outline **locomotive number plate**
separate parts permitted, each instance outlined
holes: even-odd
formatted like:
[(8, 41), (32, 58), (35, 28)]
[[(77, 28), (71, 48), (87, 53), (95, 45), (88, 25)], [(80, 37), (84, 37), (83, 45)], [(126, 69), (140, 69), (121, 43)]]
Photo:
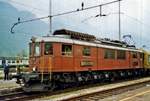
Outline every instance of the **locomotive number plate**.
[(94, 63), (91, 61), (87, 60), (83, 60), (83, 62), (82, 60), (80, 65), (83, 67), (89, 66), (93, 66)]

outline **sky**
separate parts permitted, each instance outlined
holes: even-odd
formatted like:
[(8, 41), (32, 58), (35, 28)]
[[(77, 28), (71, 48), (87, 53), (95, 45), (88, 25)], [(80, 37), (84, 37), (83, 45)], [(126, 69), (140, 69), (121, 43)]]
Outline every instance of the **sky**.
[[(118, 3), (108, 5), (102, 7), (102, 13), (108, 15), (104, 17), (96, 17), (98, 18), (93, 17), (100, 13), (99, 8), (100, 7), (89, 10), (72, 14), (52, 18), (52, 31), (63, 28), (86, 33), (92, 34), (98, 37), (103, 38), (108, 38), (117, 40), (118, 38)], [(150, 15), (150, 10), (149, 8), (150, 4), (150, 0), (122, 0), (121, 3), (121, 36), (130, 34), (138, 47), (143, 47), (141, 46), (146, 45), (148, 49), (150, 43), (149, 40), (150, 40), (149, 35), (150, 29), (150, 19), (149, 21)], [(11, 5), (20, 11), (27, 11), (32, 13), (36, 16), (34, 18), (42, 17), (45, 16), (49, 15), (49, 0), (0, 0)], [(84, 7), (88, 7), (97, 5), (113, 1), (116, 1), (114, 0), (51, 0), (52, 4), (52, 15), (68, 11), (79, 9), (81, 9), (81, 3), (84, 2)], [(22, 17), (21, 16), (21, 20), (26, 20), (31, 19), (33, 18), (28, 17), (28, 13)], [(43, 22), (47, 24), (48, 27), (49, 25), (49, 20), (44, 18)], [(47, 29), (45, 35), (49, 33), (49, 29)], [(34, 23), (36, 22), (32, 22), (30, 23)], [(42, 35), (44, 35), (43, 32)]]

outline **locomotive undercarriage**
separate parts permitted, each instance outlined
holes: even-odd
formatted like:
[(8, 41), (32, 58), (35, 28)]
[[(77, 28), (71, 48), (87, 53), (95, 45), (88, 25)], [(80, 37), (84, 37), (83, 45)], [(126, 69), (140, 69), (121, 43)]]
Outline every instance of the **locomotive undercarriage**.
[(56, 89), (64, 89), (68, 87), (76, 86), (80, 86), (85, 84), (94, 83), (107, 82), (111, 82), (116, 80), (132, 78), (138, 77), (142, 77), (145, 76), (150, 75), (150, 74), (149, 70), (146, 70), (142, 68), (140, 68), (138, 69), (119, 70), (109, 71), (92, 71), (76, 72), (54, 73), (50, 74), (52, 75), (51, 77), (49, 73), (40, 73), (34, 72), (27, 74), (22, 74), (18, 77), (16, 78), (18, 79), (17, 83), (21, 84), (23, 86), (23, 90), (27, 92), (40, 91), (48, 91)]

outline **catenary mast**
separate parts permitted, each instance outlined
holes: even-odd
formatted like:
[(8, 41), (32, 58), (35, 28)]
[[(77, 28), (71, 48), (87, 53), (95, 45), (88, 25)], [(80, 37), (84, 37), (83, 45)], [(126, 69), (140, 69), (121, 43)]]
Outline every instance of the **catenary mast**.
[(49, 32), (48, 36), (52, 34), (52, 0), (49, 0)]
[(119, 19), (118, 23), (119, 22), (118, 24), (119, 28), (118, 34), (119, 36), (119, 41), (121, 41), (121, 10), (120, 6), (120, 0), (119, 0), (118, 4), (119, 2), (118, 6), (119, 12), (118, 16), (119, 14), (118, 18), (119, 16), (118, 20)]

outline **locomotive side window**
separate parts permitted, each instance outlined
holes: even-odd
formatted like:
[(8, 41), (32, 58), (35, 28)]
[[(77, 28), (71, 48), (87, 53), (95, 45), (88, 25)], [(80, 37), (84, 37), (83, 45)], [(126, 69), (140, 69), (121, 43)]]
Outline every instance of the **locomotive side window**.
[(144, 53), (140, 53), (140, 57), (142, 60), (144, 55), (142, 54)]
[(132, 52), (132, 58), (137, 58), (137, 52)]
[(122, 50), (117, 50), (117, 59), (126, 59), (126, 52)]
[(82, 50), (83, 56), (90, 56), (90, 47), (83, 47), (83, 52)]
[(148, 61), (150, 64), (150, 55), (148, 55)]
[(45, 49), (44, 54), (47, 55), (52, 55), (53, 53), (53, 47), (52, 43), (45, 43)]
[(115, 59), (115, 50), (107, 49), (105, 49), (104, 58), (107, 59)]
[(68, 56), (72, 55), (72, 45), (64, 45), (63, 43), (62, 48), (62, 55), (64, 55)]
[(34, 50), (34, 56), (39, 56), (40, 54), (40, 44), (39, 43), (35, 43)]

